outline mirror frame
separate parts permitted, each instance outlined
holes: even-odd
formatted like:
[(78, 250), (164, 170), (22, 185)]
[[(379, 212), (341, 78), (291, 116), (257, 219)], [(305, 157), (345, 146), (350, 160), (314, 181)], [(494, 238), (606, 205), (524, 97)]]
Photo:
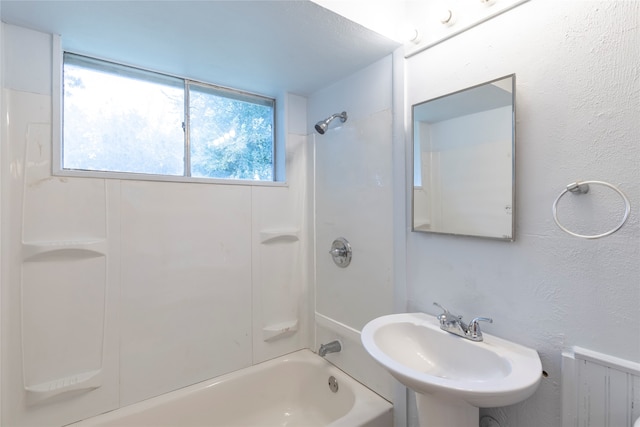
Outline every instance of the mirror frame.
[[(515, 238), (516, 196), (516, 92), (516, 74), (513, 73), (481, 83), (414, 104), (411, 108), (411, 176), (410, 180), (411, 202), (411, 231), (413, 232), (448, 235), (474, 237), (513, 242)], [(416, 107), (454, 95), (471, 90), (510, 78), (511, 78), (511, 105), (512, 109), (511, 120), (512, 125), (511, 132), (511, 221), (511, 236), (500, 237), (480, 234), (469, 234), (416, 229), (415, 224), (415, 151), (416, 143), (415, 139), (416, 123), (415, 113)]]

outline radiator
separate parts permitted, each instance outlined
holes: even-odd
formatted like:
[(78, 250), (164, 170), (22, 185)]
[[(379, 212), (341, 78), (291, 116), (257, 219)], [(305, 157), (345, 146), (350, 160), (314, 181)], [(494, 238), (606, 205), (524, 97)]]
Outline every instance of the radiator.
[(630, 361), (574, 346), (571, 350), (562, 354), (562, 393), (563, 427), (631, 427), (636, 418), (640, 417), (640, 363)]

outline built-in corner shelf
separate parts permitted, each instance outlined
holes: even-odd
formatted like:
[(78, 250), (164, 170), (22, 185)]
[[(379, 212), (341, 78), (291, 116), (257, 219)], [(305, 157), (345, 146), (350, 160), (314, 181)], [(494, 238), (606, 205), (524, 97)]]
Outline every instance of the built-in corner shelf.
[(62, 394), (71, 392), (90, 391), (100, 387), (102, 384), (102, 370), (96, 370), (57, 379), (52, 381), (24, 387), (27, 392), (27, 398), (29, 403), (35, 403)]
[(414, 224), (414, 228), (415, 230), (426, 231), (430, 231), (431, 229), (431, 225), (430, 221), (426, 220), (415, 219)]
[(286, 229), (288, 230), (266, 230), (260, 232), (260, 243), (264, 244), (268, 244), (278, 242), (294, 242), (300, 240), (300, 230)]
[(292, 320), (267, 326), (262, 329), (263, 333), (263, 341), (269, 342), (292, 335), (298, 330), (298, 319)]
[(106, 239), (88, 239), (86, 240), (49, 241), (24, 242), (22, 245), (22, 254), (23, 262), (30, 262), (47, 261), (55, 259), (76, 259), (91, 258), (105, 256), (107, 252), (107, 243)]

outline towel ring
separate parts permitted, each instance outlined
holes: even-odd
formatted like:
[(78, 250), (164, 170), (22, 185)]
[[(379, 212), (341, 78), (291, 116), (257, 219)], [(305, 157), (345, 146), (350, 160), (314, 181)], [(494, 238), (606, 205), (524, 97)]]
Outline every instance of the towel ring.
[[(573, 236), (588, 239), (595, 239), (607, 236), (612, 234), (619, 230), (624, 224), (628, 218), (630, 211), (630, 202), (626, 195), (619, 189), (615, 186), (606, 182), (600, 181), (581, 181), (569, 184), (564, 191), (561, 192), (555, 200), (552, 207), (553, 217), (558, 227), (567, 233)], [(623, 218), (616, 227), (604, 233), (595, 235), (584, 235), (572, 232), (560, 224), (557, 215), (557, 202), (568, 192), (579, 194), (586, 194), (589, 190), (589, 184), (602, 185), (612, 189), (620, 195), (625, 203), (625, 210)]]

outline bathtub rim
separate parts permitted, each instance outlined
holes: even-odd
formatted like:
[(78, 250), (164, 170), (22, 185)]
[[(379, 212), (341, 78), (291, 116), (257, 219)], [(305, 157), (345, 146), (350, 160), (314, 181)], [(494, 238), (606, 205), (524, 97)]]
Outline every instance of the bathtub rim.
[[(120, 418), (137, 414), (191, 395), (208, 388), (230, 381), (240, 376), (250, 375), (288, 362), (298, 362), (307, 363), (320, 368), (328, 369), (331, 375), (338, 376), (338, 380), (351, 388), (355, 396), (353, 407), (343, 416), (330, 423), (326, 427), (353, 427), (359, 425), (364, 425), (385, 414), (392, 414), (393, 404), (377, 393), (358, 381), (326, 359), (321, 357), (308, 348), (303, 348), (265, 361), (196, 383), (122, 407), (65, 425), (64, 427), (88, 427), (100, 423), (116, 421)], [(357, 422), (363, 424), (353, 424)]]

